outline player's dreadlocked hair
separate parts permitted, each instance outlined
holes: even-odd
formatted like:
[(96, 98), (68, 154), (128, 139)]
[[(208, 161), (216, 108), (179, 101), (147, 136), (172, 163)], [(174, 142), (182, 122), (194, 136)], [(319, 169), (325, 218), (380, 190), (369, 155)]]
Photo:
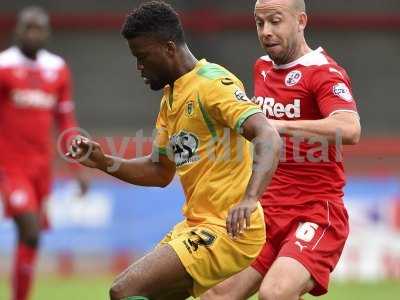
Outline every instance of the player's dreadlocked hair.
[(122, 36), (126, 39), (134, 38), (139, 36), (152, 35), (157, 38), (167, 41), (170, 40), (178, 44), (184, 44), (185, 42), (184, 32), (177, 12), (168, 4), (162, 1), (150, 1), (142, 4), (131, 12), (127, 17), (121, 31)]

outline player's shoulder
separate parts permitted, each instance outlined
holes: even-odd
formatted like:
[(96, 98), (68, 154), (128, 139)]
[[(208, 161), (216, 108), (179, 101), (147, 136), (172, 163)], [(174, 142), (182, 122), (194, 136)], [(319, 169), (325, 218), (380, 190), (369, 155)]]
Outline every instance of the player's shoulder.
[(335, 76), (345, 77), (347, 76), (346, 72), (343, 67), (340, 66), (321, 46), (319, 48), (311, 52), (300, 58), (298, 62), (301, 68), (306, 74), (313, 75), (318, 74), (318, 76), (330, 76), (328, 77)]
[(214, 85), (220, 81), (223, 83), (236, 83), (241, 82), (234, 74), (224, 67), (216, 63), (204, 62), (198, 69), (196, 73), (199, 77), (203, 79), (202, 82), (202, 86), (207, 86)]
[(349, 77), (346, 71), (321, 47), (308, 53), (296, 60), (287, 64), (281, 65), (274, 65), (273, 69), (277, 71), (282, 75), (285, 76), (285, 82), (290, 81), (297, 82), (301, 79), (309, 84), (314, 85), (311, 83), (320, 82), (318, 83), (335, 80), (343, 80), (348, 81)]
[(254, 66), (255, 70), (256, 69), (260, 67), (265, 68), (269, 68), (273, 67), (274, 64), (272, 60), (268, 55), (265, 55), (260, 57), (255, 61)]
[[(10, 68), (24, 64), (28, 60), (16, 46), (13, 46), (1, 52), (0, 53), (0, 68), (6, 68), (10, 67)], [(55, 70), (65, 68), (66, 66), (65, 60), (61, 56), (54, 54), (49, 51), (43, 49), (38, 52), (37, 58), (37, 62), (41, 68), (42, 67), (46, 69), (50, 69)]]
[(0, 52), (0, 67), (4, 68), (9, 67), (15, 66), (21, 62), (21, 57), (20, 52), (17, 47), (11, 47), (7, 49)]
[(227, 69), (219, 64), (211, 63), (207, 62), (200, 67), (197, 71), (198, 79), (198, 91), (200, 96), (204, 99), (216, 99), (218, 93), (219, 97), (220, 96), (232, 93), (232, 90), (244, 90), (243, 84), (240, 79)]
[(50, 69), (62, 69), (66, 67), (66, 63), (64, 59), (60, 56), (49, 51), (44, 49), (43, 49), (39, 51), (38, 56), (38, 62), (43, 68)]

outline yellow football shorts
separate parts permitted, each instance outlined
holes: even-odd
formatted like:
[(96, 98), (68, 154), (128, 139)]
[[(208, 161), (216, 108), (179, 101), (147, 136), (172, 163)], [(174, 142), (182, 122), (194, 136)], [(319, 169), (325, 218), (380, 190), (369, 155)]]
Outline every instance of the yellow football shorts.
[(259, 253), (265, 243), (265, 227), (263, 217), (261, 211), (260, 221), (253, 227), (255, 218), (253, 218), (252, 228), (247, 230), (236, 240), (231, 239), (223, 227), (207, 224), (203, 224), (191, 227), (184, 221), (176, 225), (165, 237), (158, 245), (169, 244), (177, 254), (186, 270), (193, 280), (193, 288), (188, 292), (194, 297), (198, 297), (207, 290), (215, 285), (249, 266)]

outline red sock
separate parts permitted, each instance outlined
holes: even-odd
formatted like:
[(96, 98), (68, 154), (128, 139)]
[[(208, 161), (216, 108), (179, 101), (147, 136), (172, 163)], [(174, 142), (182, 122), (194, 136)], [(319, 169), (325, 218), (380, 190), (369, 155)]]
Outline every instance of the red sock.
[(13, 296), (12, 300), (27, 300), (31, 286), (34, 274), (34, 269), (36, 258), (37, 248), (33, 248), (26, 245), (22, 243), (19, 243), (16, 250), (15, 257), (12, 282)]

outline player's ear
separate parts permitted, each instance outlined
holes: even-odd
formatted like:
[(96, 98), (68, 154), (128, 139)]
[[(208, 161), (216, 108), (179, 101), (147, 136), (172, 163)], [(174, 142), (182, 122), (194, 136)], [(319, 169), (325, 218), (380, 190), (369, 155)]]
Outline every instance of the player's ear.
[(299, 29), (298, 27), (299, 31), (304, 31), (307, 25), (308, 19), (307, 15), (305, 14), (307, 13), (302, 12), (298, 15)]
[(177, 50), (177, 48), (176, 44), (172, 41), (168, 41), (165, 46), (166, 48), (167, 54), (171, 57), (173, 57), (175, 54)]

